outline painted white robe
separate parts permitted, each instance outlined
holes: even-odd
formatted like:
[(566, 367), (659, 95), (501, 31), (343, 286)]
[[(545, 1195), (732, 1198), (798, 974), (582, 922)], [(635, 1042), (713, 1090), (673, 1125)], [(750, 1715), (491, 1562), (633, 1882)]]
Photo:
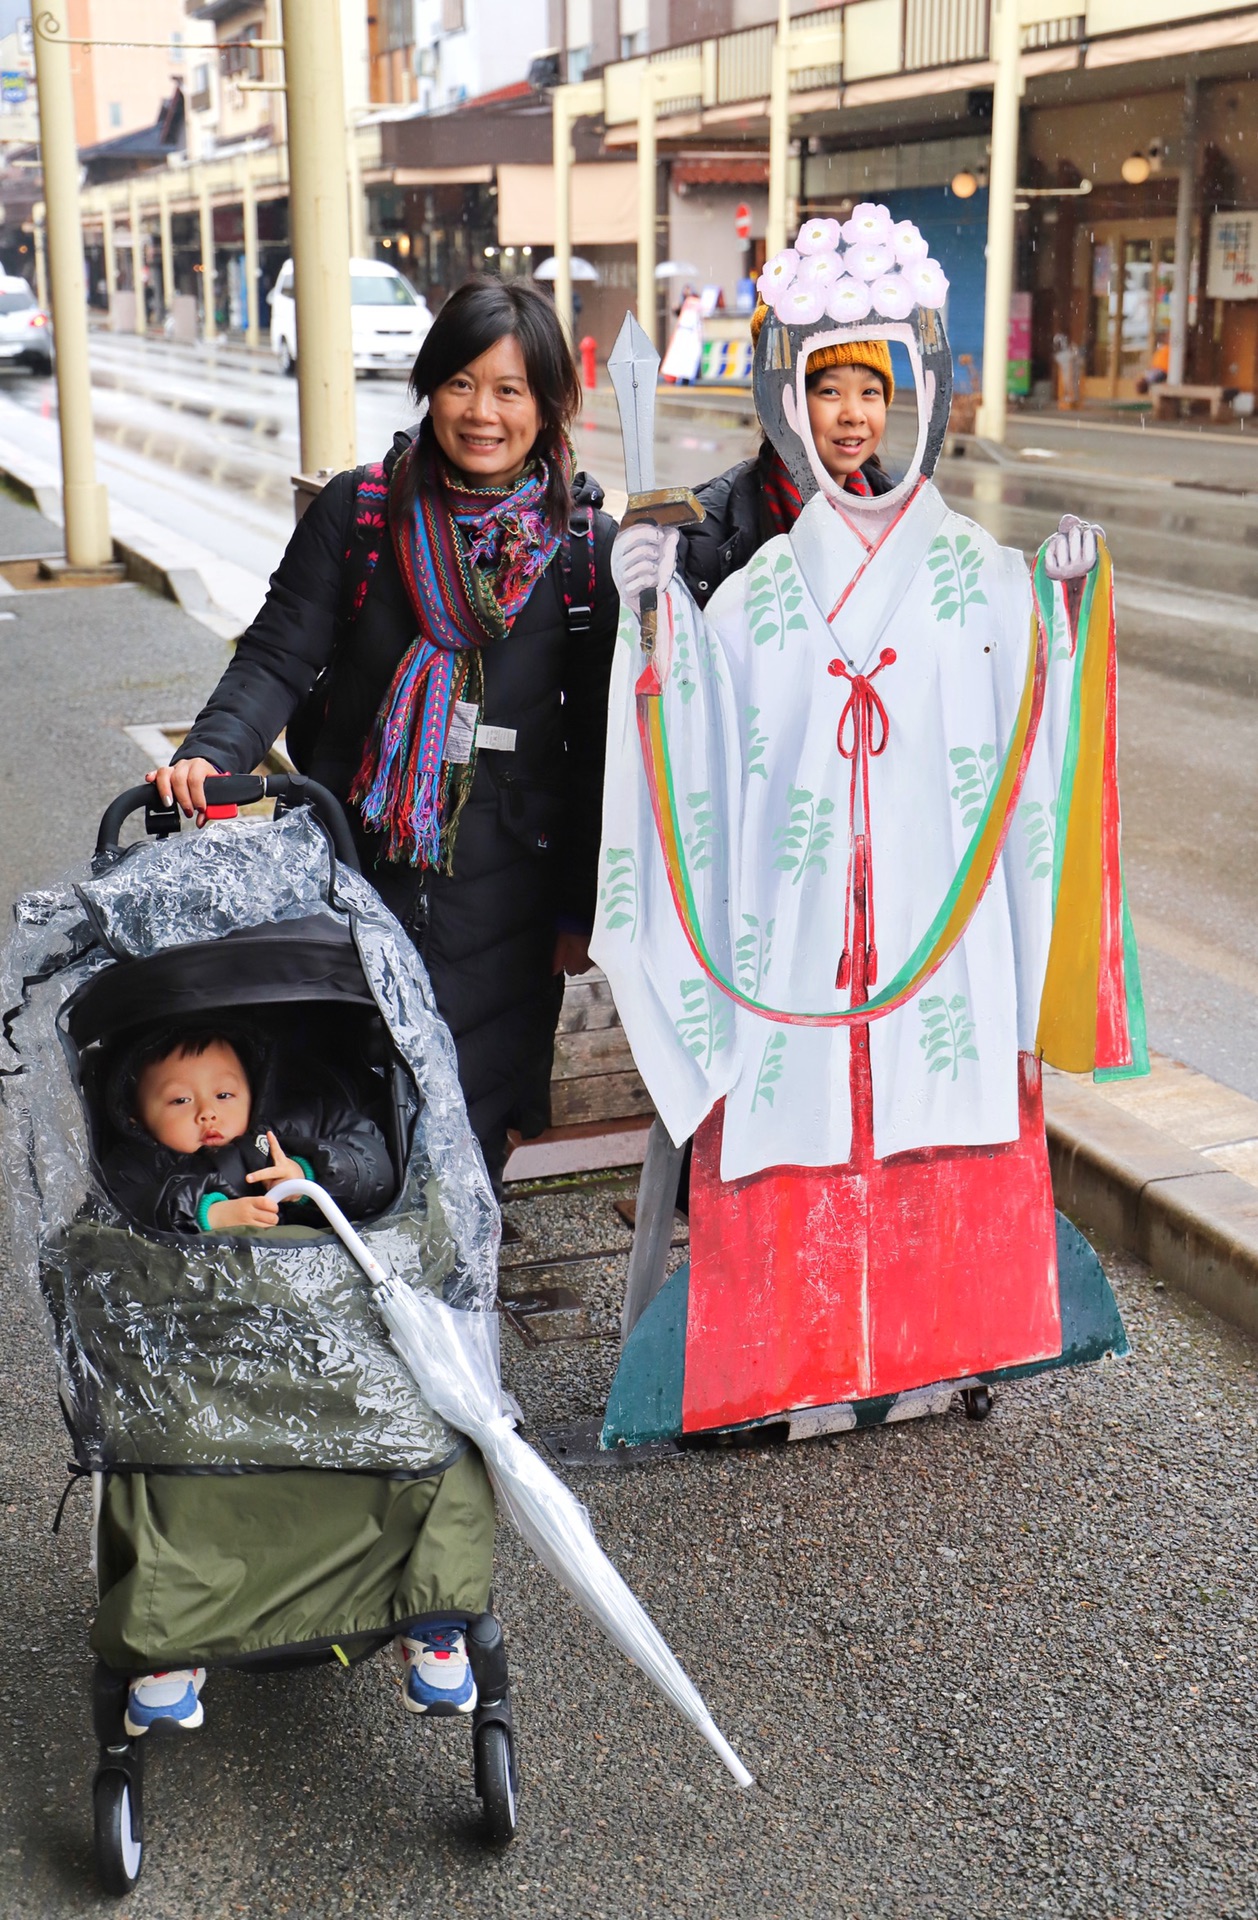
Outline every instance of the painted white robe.
[[(871, 553), (867, 539), (820, 493), (809, 502), (790, 535), (774, 538), (699, 611), (679, 578), (660, 599), (658, 656), (663, 720), (694, 908), (713, 967), (751, 999), (785, 1014), (833, 1012), (851, 1005), (851, 987), (836, 988), (848, 885), (852, 764), (835, 741), (853, 686), (831, 663), (872, 678), (887, 719), (886, 750), (868, 756), (870, 878), (877, 956), (874, 996), (916, 949), (949, 892), (1013, 730), (1033, 644), (1031, 582), (1024, 558), (948, 507), (927, 482)], [(643, 664), (637, 621), (625, 613), (613, 676), (600, 897), (593, 952), (608, 977), (640, 1071), (674, 1141), (684, 1140), (724, 1096), (722, 1177), (730, 1181), (775, 1165), (838, 1166), (850, 1157), (852, 1135), (848, 1029), (795, 1026), (741, 1006), (701, 971), (674, 904), (643, 767), (635, 690)], [(1061, 589), (1054, 586), (1047, 614), (1049, 666), (1043, 712), (1015, 817), (990, 883), (958, 944), (918, 995), (870, 1024), (875, 1155), (1018, 1138), (1018, 1051), (1033, 1050), (1052, 923), (1053, 832), (1073, 679), (1071, 632)]]

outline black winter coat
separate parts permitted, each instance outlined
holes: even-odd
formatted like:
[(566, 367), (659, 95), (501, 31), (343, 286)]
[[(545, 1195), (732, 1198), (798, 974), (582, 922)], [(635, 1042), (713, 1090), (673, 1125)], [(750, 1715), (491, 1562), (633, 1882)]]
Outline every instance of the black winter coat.
[[(574, 524), (592, 514), (595, 579), (588, 631), (566, 616), (562, 559), (557, 555), (502, 642), (484, 648), (484, 724), (516, 730), (513, 752), (479, 751), (472, 789), (459, 820), (451, 875), (426, 873), (382, 859), (381, 840), (351, 814), (364, 870), (415, 940), (428, 969), (439, 1010), (453, 1033), (469, 1116), (493, 1172), (502, 1162), (508, 1125), (531, 1135), (548, 1125), (553, 1038), (564, 983), (551, 972), (556, 929), (589, 930), (595, 915), (609, 677), (620, 607), (609, 569), (615, 523), (602, 513), (598, 483), (576, 476)], [(308, 773), (344, 800), (395, 669), (416, 636), (416, 622), (390, 542), (384, 542), (363, 606), (352, 626), (343, 619), (343, 581), (358, 475), (348, 471), (331, 480), (298, 525), (271, 583), (266, 601), (176, 758), (204, 757), (229, 772), (256, 766), (326, 666), (332, 664), (327, 715), (309, 756)], [(588, 599), (590, 542), (573, 536), (570, 580), (575, 602)], [(389, 470), (408, 438), (400, 434), (385, 462)]]
[(314, 1177), (353, 1219), (380, 1212), (397, 1185), (386, 1142), (375, 1124), (336, 1099), (304, 1101), (271, 1116), (252, 1115), (248, 1132), (218, 1148), (185, 1155), (166, 1148), (134, 1125), (107, 1157), (102, 1170), (110, 1194), (133, 1218), (164, 1232), (194, 1234), (202, 1231), (197, 1211), (208, 1194), (233, 1199), (266, 1193), (265, 1185), (247, 1183), (246, 1175), (272, 1165), (265, 1132), (273, 1131), (287, 1155), (308, 1162)]
[[(696, 495), (705, 510), (705, 520), (680, 535), (678, 568), (697, 603), (704, 607), (723, 581), (742, 568), (777, 531), (764, 506), (764, 471), (774, 455), (771, 444), (766, 438), (756, 456), (733, 467), (698, 490)], [(873, 460), (862, 469), (874, 495), (887, 493), (895, 482)]]

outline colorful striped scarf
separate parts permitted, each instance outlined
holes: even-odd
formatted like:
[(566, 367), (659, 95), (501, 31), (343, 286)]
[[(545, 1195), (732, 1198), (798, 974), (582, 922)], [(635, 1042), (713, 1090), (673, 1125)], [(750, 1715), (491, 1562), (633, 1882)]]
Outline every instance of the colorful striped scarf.
[[(779, 453), (774, 448), (770, 458), (763, 466), (762, 493), (767, 515), (775, 535), (790, 533), (802, 509), (801, 495)], [(862, 497), (873, 497), (873, 491), (864, 472), (857, 468), (844, 482), (844, 490)]]
[[(548, 466), (538, 457), (510, 487), (472, 487), (455, 478), (442, 458), (431, 432), (423, 431), (394, 466), (389, 499), (389, 523), (399, 567), (419, 629), (416, 640), (401, 661), (380, 708), (351, 791), (367, 828), (385, 835), (385, 858), (450, 872), (457, 821), (470, 789), (475, 766), (474, 728), (465, 763), (445, 760), (447, 735), (455, 705), (467, 699), (479, 712), (483, 696), (482, 647), (505, 636), (558, 549), (562, 532), (551, 527), (545, 514)], [(572, 458), (565, 447), (561, 457), (570, 480)]]

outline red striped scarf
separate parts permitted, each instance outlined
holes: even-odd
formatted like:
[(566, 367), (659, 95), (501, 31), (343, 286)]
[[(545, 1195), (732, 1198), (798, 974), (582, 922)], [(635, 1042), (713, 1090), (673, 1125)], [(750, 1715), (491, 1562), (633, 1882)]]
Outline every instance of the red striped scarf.
[[(779, 453), (774, 449), (763, 470), (762, 478), (763, 500), (774, 534), (785, 534), (790, 532), (802, 509), (801, 495)], [(857, 469), (845, 479), (845, 490), (861, 497), (873, 497), (873, 491), (863, 471)]]

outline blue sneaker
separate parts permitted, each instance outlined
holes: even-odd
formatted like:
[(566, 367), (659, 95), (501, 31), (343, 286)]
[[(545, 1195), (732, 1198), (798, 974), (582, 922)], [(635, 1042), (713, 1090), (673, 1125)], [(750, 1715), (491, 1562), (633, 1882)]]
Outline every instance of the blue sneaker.
[(124, 1719), (125, 1731), (133, 1738), (139, 1737), (156, 1724), (165, 1723), (191, 1730), (202, 1726), (204, 1713), (199, 1696), (206, 1677), (206, 1669), (198, 1668), (163, 1671), (135, 1678), (130, 1684)]
[(403, 1701), (408, 1711), (437, 1717), (470, 1713), (476, 1705), (477, 1696), (475, 1682), (468, 1660), (463, 1632), (454, 1625), (427, 1624), (413, 1636), (400, 1636), (394, 1645), (404, 1673)]

